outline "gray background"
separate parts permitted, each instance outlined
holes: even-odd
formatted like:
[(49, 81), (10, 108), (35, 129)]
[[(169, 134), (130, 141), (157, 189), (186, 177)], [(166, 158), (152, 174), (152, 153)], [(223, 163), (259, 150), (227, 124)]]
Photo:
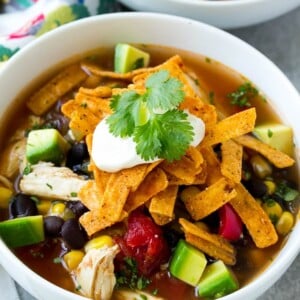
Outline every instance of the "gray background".
[[(300, 7), (298, 9), (274, 20), (258, 25), (240, 29), (230, 30), (231, 33), (239, 37), (253, 46), (263, 53), (277, 65), (287, 76), (293, 83), (300, 92)], [(298, 257), (282, 278), (269, 290), (264, 295), (259, 298), (259, 300), (291, 300), (300, 299), (300, 254)], [(21, 300), (33, 300), (35, 299), (18, 286), (18, 290)], [(11, 299), (4, 299), (7, 300), (13, 300)], [(289, 0), (281, 0), (285, 1)]]

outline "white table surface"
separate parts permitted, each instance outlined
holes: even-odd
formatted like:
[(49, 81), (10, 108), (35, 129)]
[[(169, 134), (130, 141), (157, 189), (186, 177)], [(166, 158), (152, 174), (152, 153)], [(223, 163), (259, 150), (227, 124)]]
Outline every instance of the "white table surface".
[[(274, 20), (258, 25), (240, 29), (230, 30), (231, 33), (239, 37), (255, 47), (263, 53), (275, 63), (287, 76), (293, 83), (300, 92), (300, 7), (298, 9)], [(300, 254), (295, 261), (285, 274), (275, 285), (259, 298), (259, 300), (293, 300), (300, 299)], [(20, 300), (35, 300), (25, 290), (17, 285), (17, 289)], [(15, 296), (10, 299), (5, 298), (5, 300), (17, 300)]]

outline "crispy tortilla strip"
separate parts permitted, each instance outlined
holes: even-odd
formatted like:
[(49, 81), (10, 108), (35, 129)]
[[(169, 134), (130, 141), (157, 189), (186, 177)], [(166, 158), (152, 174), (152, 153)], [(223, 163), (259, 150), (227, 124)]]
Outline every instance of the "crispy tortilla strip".
[[(106, 215), (100, 215), (98, 211), (89, 211), (82, 215), (79, 220), (81, 224), (84, 228), (89, 236), (91, 236), (97, 232), (101, 230), (111, 226), (117, 222), (113, 222), (106, 217)], [(128, 215), (123, 211), (121, 215), (119, 220), (116, 221), (120, 222), (125, 219)]]
[(295, 162), (293, 159), (286, 154), (268, 145), (249, 135), (244, 135), (239, 137), (235, 138), (235, 141), (240, 144), (247, 148), (249, 148), (256, 151), (268, 159), (272, 164), (278, 168), (284, 168), (292, 166)]
[(226, 177), (232, 180), (233, 182), (238, 183), (241, 181), (242, 171), (242, 165), (243, 147), (232, 140), (228, 140), (228, 141), (223, 142), (221, 146), (222, 157), (221, 166), (221, 173)]
[(169, 163), (165, 160), (161, 165), (161, 167), (168, 173), (172, 175), (189, 183), (192, 183), (194, 180), (196, 175), (201, 172), (202, 168), (202, 165), (204, 161), (202, 154), (196, 148), (192, 147), (191, 147), (187, 150), (186, 155), (185, 155), (179, 160)]
[(167, 176), (161, 168), (156, 168), (150, 172), (139, 186), (136, 191), (130, 193), (125, 205), (124, 210), (129, 213), (138, 207), (144, 204), (154, 196), (163, 190), (168, 186)]
[(88, 209), (92, 211), (95, 210), (99, 210), (101, 206), (101, 200), (103, 195), (99, 194), (99, 191), (97, 186), (95, 180), (90, 180), (78, 191), (78, 196), (81, 201)]
[(27, 103), (28, 108), (36, 115), (42, 115), (62, 96), (75, 87), (81, 82), (86, 79), (88, 75), (84, 72), (78, 64), (74, 64), (69, 66), (64, 69), (57, 75), (53, 78), (30, 98)]
[(99, 86), (93, 89), (81, 87), (80, 86), (79, 93), (84, 94), (89, 96), (93, 96), (99, 98), (110, 98), (112, 95), (112, 91), (111, 87), (107, 86)]
[(268, 247), (276, 243), (278, 239), (278, 236), (274, 227), (271, 221), (265, 212), (260, 205), (245, 188), (241, 183), (236, 186), (237, 196), (230, 201), (230, 203), (240, 217), (247, 228), (254, 242), (258, 248), (263, 248)]
[(168, 186), (166, 189), (160, 192), (150, 200), (149, 213), (150, 211), (151, 215), (156, 214), (159, 220), (159, 216), (168, 217), (171, 221), (174, 215), (174, 208), (177, 196), (178, 190), (178, 186)]
[(210, 233), (196, 225), (180, 217), (179, 222), (183, 228), (187, 242), (188, 242), (208, 255), (217, 259), (221, 259), (225, 264), (230, 265), (234, 265), (236, 262), (235, 254), (235, 250), (233, 246), (227, 241), (220, 236), (219, 235)]
[(171, 217), (166, 216), (154, 213), (151, 213), (151, 215), (155, 223), (160, 226), (163, 226), (169, 223), (174, 219)]
[(218, 209), (226, 203), (228, 202), (236, 196), (236, 192), (234, 188), (234, 183), (226, 178), (221, 178), (216, 182), (202, 191), (195, 195), (195, 194), (185, 197), (184, 202), (186, 208), (189, 213), (194, 220), (198, 220), (202, 219)]
[(205, 147), (214, 145), (245, 134), (250, 132), (254, 129), (256, 117), (256, 111), (254, 107), (249, 109), (245, 110), (230, 116), (224, 119), (219, 122), (211, 129), (207, 130), (205, 137), (200, 144), (201, 147)]
[(220, 163), (212, 147), (204, 147), (206, 148), (201, 148), (201, 152), (203, 156), (205, 159), (207, 166), (207, 173), (206, 182), (208, 186), (212, 185), (214, 183), (223, 177), (223, 176), (220, 169)]
[(196, 174), (192, 182), (184, 180), (185, 179), (179, 178), (171, 174), (167, 174), (168, 182), (169, 182), (169, 186), (174, 185), (200, 185), (205, 183), (207, 178), (207, 164), (205, 160), (202, 165), (202, 169), (200, 173)]
[(216, 109), (213, 105), (207, 104), (201, 101), (199, 98), (185, 97), (184, 101), (179, 106), (182, 110), (186, 109), (192, 114), (203, 120), (204, 121), (206, 130), (208, 130), (212, 128), (216, 125), (217, 121), (217, 113)]

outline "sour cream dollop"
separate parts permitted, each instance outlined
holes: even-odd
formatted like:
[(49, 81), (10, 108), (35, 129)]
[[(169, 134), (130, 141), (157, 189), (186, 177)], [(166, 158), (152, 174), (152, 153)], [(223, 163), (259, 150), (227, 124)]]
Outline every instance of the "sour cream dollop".
[[(92, 158), (96, 166), (100, 169), (109, 172), (115, 172), (138, 165), (157, 161), (161, 158), (156, 158), (152, 160), (146, 161), (143, 159), (136, 152), (136, 143), (134, 142), (132, 137), (123, 138), (112, 135), (109, 131), (109, 127), (105, 117), (97, 126), (94, 132), (92, 146)], [(205, 132), (205, 124), (201, 119), (185, 111), (188, 115), (188, 120), (193, 128), (194, 136), (191, 146), (197, 146), (203, 139)]]

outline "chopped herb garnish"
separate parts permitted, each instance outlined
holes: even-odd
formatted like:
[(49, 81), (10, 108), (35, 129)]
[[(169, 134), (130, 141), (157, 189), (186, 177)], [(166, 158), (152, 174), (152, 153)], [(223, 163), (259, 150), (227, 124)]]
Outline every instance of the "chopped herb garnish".
[(31, 196), (30, 199), (32, 200), (37, 204), (39, 204), (40, 203), (40, 199), (35, 196)]
[(152, 293), (155, 297), (158, 293), (158, 289), (157, 288), (153, 290)]
[(140, 294), (140, 299), (143, 300), (147, 300), (148, 299), (146, 295), (142, 294)]
[(51, 189), (53, 189), (53, 186), (48, 183), (45, 184), (49, 187), (49, 189), (53, 190)]
[(77, 285), (76, 287), (76, 291), (78, 291), (82, 289), (81, 285)]
[(29, 175), (27, 174), (31, 173), (32, 169), (31, 168), (31, 164), (28, 163), (25, 167), (23, 171), (23, 175)]
[(194, 81), (194, 83), (198, 86), (200, 86), (199, 79), (195, 78)]
[(134, 70), (137, 69), (144, 67), (145, 64), (144, 59), (143, 57), (139, 58), (133, 63), (132, 69)]
[(127, 287), (128, 287), (133, 290), (137, 290), (135, 289), (141, 290), (145, 289), (151, 282), (150, 279), (147, 278), (138, 274), (137, 262), (132, 258), (126, 256), (123, 260), (123, 264), (120, 270), (116, 274), (116, 278), (117, 282), (116, 284), (116, 288)]
[(60, 264), (62, 262), (62, 258), (61, 257), (57, 257), (53, 259), (53, 263), (58, 264)]
[(233, 105), (236, 105), (240, 107), (250, 107), (251, 105), (250, 100), (251, 100), (256, 96), (258, 95), (258, 90), (254, 87), (253, 87), (251, 83), (247, 82), (237, 88), (237, 90), (233, 92), (228, 94), (227, 97), (228, 98), (232, 101), (229, 102)]
[(209, 103), (213, 105), (214, 104), (215, 96), (214, 92), (212, 91), (210, 91), (208, 97), (209, 95)]
[(88, 105), (86, 105), (88, 104), (84, 102), (80, 104), (81, 107), (86, 108), (87, 108)]
[(205, 62), (210, 63), (211, 63), (211, 59), (209, 57), (205, 57)]
[(178, 79), (171, 77), (167, 70), (161, 70), (148, 77), (146, 81), (146, 92), (142, 95), (131, 90), (119, 95), (114, 96), (110, 106), (113, 112), (107, 119), (110, 131), (113, 135), (123, 137), (128, 137), (132, 136), (136, 144), (136, 151), (144, 160), (148, 161), (157, 157), (171, 161), (180, 159), (185, 153), (193, 138), (193, 129), (187, 118), (189, 117), (185, 112), (177, 109), (177, 107), (184, 99), (183, 85)]
[(274, 193), (276, 195), (283, 199), (283, 200), (288, 201), (293, 201), (299, 196), (299, 192), (297, 190), (290, 187), (285, 183), (287, 182), (282, 182), (278, 184)]
[(273, 131), (270, 129), (269, 128), (267, 134), (270, 139), (273, 135)]
[(72, 192), (70, 193), (71, 197), (77, 197), (77, 193), (76, 192)]

